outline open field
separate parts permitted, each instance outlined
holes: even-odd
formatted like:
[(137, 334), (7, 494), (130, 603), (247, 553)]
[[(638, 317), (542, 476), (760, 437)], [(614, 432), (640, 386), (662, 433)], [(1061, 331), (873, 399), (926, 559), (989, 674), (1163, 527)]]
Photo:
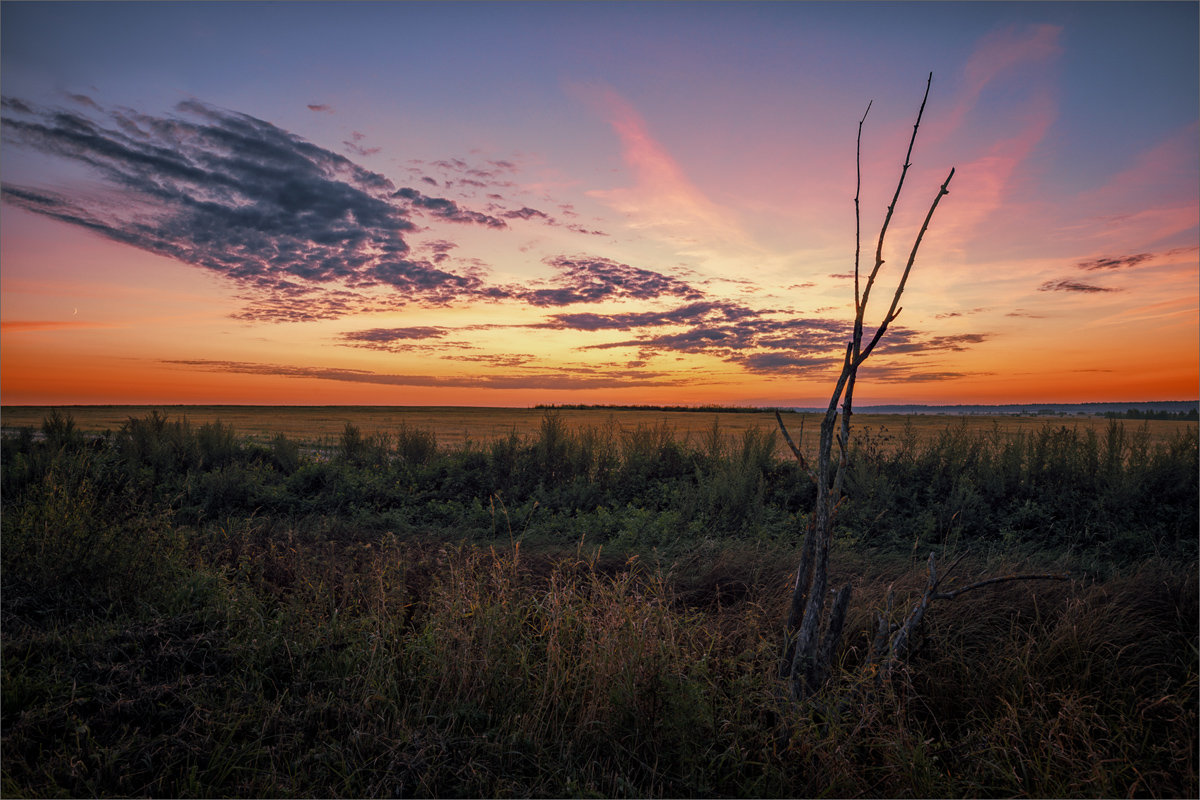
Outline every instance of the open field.
[[(173, 418), (186, 417), (194, 426), (219, 420), (241, 434), (262, 440), (280, 434), (308, 444), (336, 440), (348, 422), (364, 433), (391, 432), (402, 426), (433, 431), (441, 447), (458, 447), (468, 441), (482, 443), (516, 432), (523, 437), (536, 434), (547, 411), (529, 408), (452, 407), (292, 406), (188, 406), (72, 406), (59, 408), (72, 416), (78, 429), (88, 432), (116, 431), (131, 417), (142, 417), (156, 408)], [(775, 431), (777, 424), (771, 412), (702, 412), (634, 410), (564, 409), (555, 411), (570, 430), (613, 427), (616, 431), (665, 425), (681, 440), (697, 441), (713, 428), (714, 419), (725, 434), (736, 437), (751, 427)], [(955, 425), (970, 433), (998, 431), (1005, 435), (1031, 432), (1050, 424), (1103, 434), (1109, 420), (1092, 416), (994, 416), (892, 415), (856, 414), (853, 419), (855, 431), (879, 435), (885, 448), (909, 426), (921, 442)], [(38, 428), (52, 407), (6, 406), (0, 409), (0, 423), (6, 430), (26, 426)], [(1198, 423), (1180, 420), (1147, 420), (1126, 423), (1128, 430), (1145, 427), (1151, 442), (1162, 442)], [(821, 415), (794, 413), (783, 415), (792, 437), (800, 443), (802, 422), (805, 447), (815, 448)]]
[[(854, 588), (834, 677), (812, 702), (791, 701), (777, 671), (792, 574), (816, 490), (792, 459), (780, 458), (770, 416), (728, 413), (713, 436), (712, 413), (619, 412), (612, 414), (476, 409), (333, 410), (257, 409), (240, 420), (259, 437), (234, 436), (239, 417), (186, 407), (155, 413), (110, 409), (106, 437), (85, 436), (77, 408), (0, 439), (0, 567), (3, 575), (0, 794), (7, 796), (693, 796), (874, 796), (1195, 797), (1200, 789), (1197, 431), (1194, 424), (1020, 418), (999, 437), (977, 418), (913, 418), (912, 434), (881, 442), (887, 420), (859, 420), (873, 432), (856, 440), (832, 546), (831, 579)], [(878, 613), (897, 621), (922, 594), (928, 553), (959, 560), (946, 589), (1010, 573), (1066, 573), (1070, 580), (1005, 582), (931, 605), (903, 669), (864, 694), (863, 663)], [(470, 449), (433, 435), (439, 420), (446, 429), (476, 421)], [(267, 436), (275, 424), (296, 425), (301, 437)]]

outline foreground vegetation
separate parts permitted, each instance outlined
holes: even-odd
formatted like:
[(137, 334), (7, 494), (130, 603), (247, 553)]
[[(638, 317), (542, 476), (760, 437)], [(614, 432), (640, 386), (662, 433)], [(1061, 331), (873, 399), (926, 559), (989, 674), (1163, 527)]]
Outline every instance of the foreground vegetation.
[[(749, 427), (734, 437), (717, 428), (682, 442), (667, 425), (571, 427), (547, 413), (536, 432), (447, 450), (430, 429), (409, 427), (367, 434), (347, 424), (331, 453), (312, 452), (284, 435), (255, 443), (220, 422), (198, 425), (152, 412), (98, 438), (85, 437), (65, 415), (3, 441), (2, 774), (4, 795), (252, 796), (807, 796), (1196, 796), (1198, 785), (1197, 435), (1194, 426), (1163, 442), (1114, 420), (1102, 432), (1050, 426), (1011, 436), (948, 423), (936, 436), (895, 429), (859, 437), (835, 541), (834, 570), (856, 587), (838, 679), (812, 705), (791, 705), (775, 673), (795, 551), (815, 490), (792, 462), (777, 459), (774, 432)], [(1030, 565), (1072, 572), (1071, 583), (1004, 584), (937, 605), (906, 673), (872, 694), (848, 686), (889, 586), (901, 601), (923, 589), (919, 564), (930, 550), (965, 555), (961, 581)]]

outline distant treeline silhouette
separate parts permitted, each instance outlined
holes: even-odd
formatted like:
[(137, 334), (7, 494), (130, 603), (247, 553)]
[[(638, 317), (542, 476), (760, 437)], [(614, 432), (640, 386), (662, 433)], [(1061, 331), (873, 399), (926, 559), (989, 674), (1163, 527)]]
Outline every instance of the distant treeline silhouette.
[(1105, 418), (1116, 419), (1149, 420), (1200, 420), (1200, 411), (1196, 408), (1179, 412), (1144, 410), (1131, 408), (1123, 412), (1110, 411), (1104, 414)]
[(770, 413), (775, 411), (793, 413), (796, 409), (788, 407), (761, 407), (739, 406), (703, 405), (696, 406), (674, 405), (632, 405), (610, 404), (537, 404), (533, 408), (539, 410), (597, 410), (630, 411), (731, 413)]

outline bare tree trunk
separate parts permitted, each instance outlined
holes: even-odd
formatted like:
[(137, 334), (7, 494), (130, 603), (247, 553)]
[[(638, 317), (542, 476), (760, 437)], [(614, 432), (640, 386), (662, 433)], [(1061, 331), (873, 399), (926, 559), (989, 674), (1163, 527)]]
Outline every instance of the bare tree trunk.
[[(839, 591), (830, 611), (826, 614), (829, 549), (836, 510), (841, 497), (846, 465), (856, 373), (901, 311), (899, 302), (925, 232), (942, 197), (946, 194), (955, 169), (952, 169), (933, 200), (910, 254), (886, 315), (864, 348), (864, 317), (870, 294), (884, 261), (882, 255), (885, 238), (908, 171), (912, 151), (932, 82), (930, 74), (898, 183), (878, 238), (874, 264), (863, 287), (860, 283), (861, 222), (860, 209), (862, 128), (871, 104), (859, 123), (856, 160), (855, 318), (852, 338), (846, 346), (842, 368), (821, 424), (816, 467), (810, 466), (794, 443), (777, 413), (777, 420), (790, 449), (816, 485), (817, 495), (810, 523), (805, 533), (785, 633), (786, 641), (780, 667), (780, 676), (790, 679), (791, 695), (798, 700), (816, 692), (827, 679), (839, 641), (852, 589), (848, 584)], [(834, 439), (839, 447), (836, 462), (833, 456)], [(839, 402), (842, 408), (839, 428)]]

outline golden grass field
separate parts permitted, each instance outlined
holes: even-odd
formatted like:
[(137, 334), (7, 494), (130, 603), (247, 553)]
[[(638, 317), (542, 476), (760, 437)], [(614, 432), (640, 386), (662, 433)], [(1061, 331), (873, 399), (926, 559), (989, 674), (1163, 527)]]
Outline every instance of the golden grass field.
[[(440, 445), (457, 448), (467, 441), (478, 443), (515, 432), (523, 436), (537, 433), (546, 410), (530, 408), (331, 406), (187, 406), (65, 406), (58, 409), (71, 415), (79, 429), (90, 432), (117, 431), (129, 417), (143, 417), (156, 408), (173, 418), (186, 417), (193, 426), (219, 420), (240, 434), (263, 440), (281, 432), (293, 440), (316, 443), (335, 441), (348, 422), (358, 427), (362, 433), (391, 432), (402, 426), (434, 430)], [(563, 409), (554, 411), (572, 429), (613, 427), (617, 432), (666, 424), (678, 438), (696, 441), (711, 430), (715, 418), (724, 436), (733, 437), (752, 427), (774, 430), (777, 424), (772, 412), (736, 412), (586, 409)], [(963, 426), (970, 432), (999, 430), (1002, 434), (1034, 431), (1048, 424), (1104, 433), (1110, 421), (1106, 418), (1090, 416), (885, 415), (855, 414), (853, 429), (860, 435), (867, 431), (894, 442), (909, 423), (920, 441), (952, 427)], [(5, 429), (39, 427), (52, 406), (7, 406), (0, 409), (0, 424)], [(1168, 439), (1196, 422), (1169, 420), (1125, 421), (1126, 433), (1145, 428), (1152, 442)], [(783, 415), (793, 438), (800, 442), (802, 420), (804, 447), (815, 447), (821, 415), (793, 413)]]

